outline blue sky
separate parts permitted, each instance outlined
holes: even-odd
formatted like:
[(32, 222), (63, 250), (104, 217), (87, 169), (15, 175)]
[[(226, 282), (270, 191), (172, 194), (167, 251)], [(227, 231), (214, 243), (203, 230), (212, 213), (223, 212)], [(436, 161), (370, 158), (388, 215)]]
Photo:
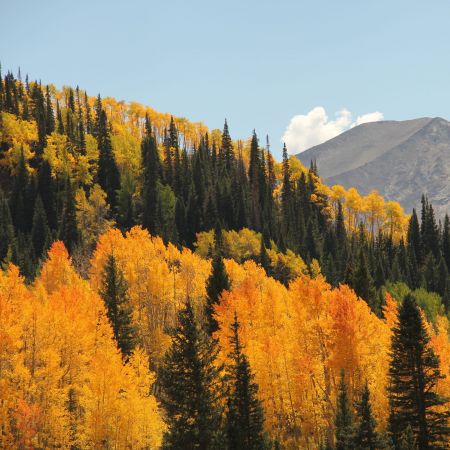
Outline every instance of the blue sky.
[[(397, 0), (369, 2), (352, 0), (331, 1), (195, 1), (110, 0), (70, 1), (59, 0), (25, 1), (1, 2), (2, 28), (0, 43), (0, 59), (4, 70), (17, 68), (46, 83), (79, 85), (91, 94), (111, 95), (119, 99), (140, 101), (162, 111), (204, 122), (212, 128), (221, 128), (226, 116), (233, 138), (247, 137), (254, 127), (263, 143), (265, 134), (269, 134), (274, 152), (280, 154), (282, 136), (294, 115), (305, 115), (298, 127), (291, 127), (291, 152), (330, 135), (326, 114), (333, 130), (341, 131), (355, 124), (358, 116), (378, 111), (387, 119), (399, 120), (424, 116), (450, 117), (450, 2), (444, 0), (418, 1)], [(306, 114), (315, 108), (315, 122)]]

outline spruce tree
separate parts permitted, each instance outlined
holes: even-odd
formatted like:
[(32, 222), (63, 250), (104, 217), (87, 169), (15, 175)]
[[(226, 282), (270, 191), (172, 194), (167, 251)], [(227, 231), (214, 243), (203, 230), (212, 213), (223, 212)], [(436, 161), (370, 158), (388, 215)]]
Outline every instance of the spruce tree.
[(370, 273), (365, 253), (362, 247), (359, 252), (358, 263), (355, 269), (353, 276), (353, 282), (352, 286), (358, 296), (365, 300), (374, 311), (375, 301), (375, 297), (376, 293), (372, 277)]
[(224, 290), (229, 290), (231, 285), (222, 257), (221, 252), (217, 251), (217, 245), (212, 262), (212, 270), (206, 284), (207, 299), (206, 300), (205, 312), (207, 323), (207, 330), (211, 335), (218, 330), (218, 324), (214, 316), (214, 306), (219, 303), (220, 296)]
[(46, 87), (46, 103), (45, 107), (46, 125), (46, 134), (48, 135), (52, 133), (55, 129), (55, 120), (49, 88), (48, 84)]
[(448, 269), (449, 267), (450, 269), (450, 220), (448, 215), (446, 213), (444, 220), (444, 222), (442, 234), (442, 254), (446, 263)]
[(14, 251), (15, 243), (15, 236), (14, 229), (9, 206), (7, 200), (4, 195), (2, 190), (0, 188), (0, 263), (7, 262), (11, 257)]
[(113, 152), (109, 128), (105, 111), (101, 109), (98, 121), (98, 136), (97, 136), (99, 152), (98, 167), (98, 171), (97, 176), (100, 187), (106, 192), (108, 202), (114, 212), (117, 202), (117, 193), (120, 188), (120, 175)]
[(65, 184), (64, 203), (59, 228), (58, 236), (64, 243), (69, 252), (72, 252), (75, 247), (79, 242), (79, 237), (78, 226), (76, 218), (76, 212), (75, 197), (72, 188), (72, 183), (68, 177)]
[(420, 450), (437, 449), (445, 449), (450, 433), (448, 425), (449, 411), (441, 411), (440, 407), (447, 404), (447, 399), (439, 395), (436, 391), (436, 384), (442, 378), (439, 367), (439, 361), (430, 345), (430, 338), (423, 322), (422, 316), (412, 296), (408, 294), (405, 298), (399, 312), (398, 323), (394, 329), (391, 346), (391, 359), (389, 371), (390, 384), (388, 388), (390, 404), (389, 426), (396, 446), (399, 447), (400, 437), (410, 425)]
[(370, 399), (370, 393), (367, 382), (366, 382), (362, 392), (361, 398), (356, 406), (358, 422), (356, 426), (354, 440), (354, 450), (377, 450), (380, 446), (380, 440), (376, 428), (376, 421), (373, 415), (371, 402)]
[(263, 267), (266, 272), (266, 274), (270, 276), (271, 274), (271, 261), (267, 251), (263, 237), (261, 237), (259, 258), (259, 264)]
[(257, 397), (258, 387), (254, 379), (247, 356), (242, 351), (239, 334), (239, 324), (236, 313), (231, 327), (232, 335), (231, 333), (230, 342), (232, 351), (229, 356), (232, 361), (228, 369), (228, 373), (230, 388), (228, 400), (227, 422), (228, 450), (262, 450), (267, 447), (263, 429), (264, 421), (264, 415), (262, 406)]
[(49, 246), (51, 242), (51, 234), (50, 230), (48, 226), (47, 218), (43, 203), (40, 195), (38, 195), (35, 204), (34, 209), (33, 222), (31, 234), (32, 241), (34, 248), (35, 254), (37, 258), (41, 258), (44, 252)]
[(146, 132), (141, 144), (141, 156), (143, 177), (142, 196), (142, 210), (143, 208), (142, 222), (143, 226), (153, 235), (157, 234), (160, 228), (158, 221), (157, 205), (158, 201), (158, 192), (157, 185), (160, 178), (161, 166), (156, 140), (153, 135), (149, 119), (146, 116)]
[(163, 449), (178, 450), (194, 449), (205, 450), (223, 450), (227, 447), (221, 419), (222, 411), (223, 385), (220, 374), (223, 368), (216, 364), (218, 349), (217, 344), (202, 330), (197, 321), (190, 300), (178, 315), (178, 326), (170, 331), (172, 343), (164, 358), (158, 374), (158, 382), (162, 389), (161, 402), (165, 410), (168, 429), (164, 436)]
[(44, 208), (46, 213), (48, 224), (51, 230), (57, 230), (56, 199), (56, 192), (55, 183), (52, 177), (50, 164), (48, 160), (44, 160), (39, 168), (37, 180), (37, 191), (42, 200)]
[(414, 256), (419, 263), (423, 262), (422, 240), (421, 236), (419, 223), (415, 208), (413, 211), (409, 222), (407, 234), (407, 243), (410, 250), (414, 252)]
[(132, 309), (130, 305), (128, 294), (128, 285), (114, 255), (110, 254), (107, 259), (104, 269), (100, 294), (104, 301), (107, 309), (107, 314), (111, 324), (117, 344), (124, 358), (129, 357), (133, 352), (136, 342), (136, 331), (132, 324)]
[(336, 450), (352, 450), (353, 446), (352, 442), (354, 430), (354, 421), (353, 414), (348, 396), (347, 385), (345, 381), (345, 375), (344, 370), (341, 370), (341, 375), (337, 400), (335, 424), (335, 436), (336, 440), (335, 447)]
[(20, 151), (20, 156), (16, 170), (16, 174), (14, 179), (14, 183), (10, 198), (11, 215), (15, 229), (22, 232), (29, 231), (31, 224), (28, 220), (28, 215), (31, 210), (32, 212), (32, 204), (30, 204), (28, 196), (30, 179), (28, 171), (23, 148)]

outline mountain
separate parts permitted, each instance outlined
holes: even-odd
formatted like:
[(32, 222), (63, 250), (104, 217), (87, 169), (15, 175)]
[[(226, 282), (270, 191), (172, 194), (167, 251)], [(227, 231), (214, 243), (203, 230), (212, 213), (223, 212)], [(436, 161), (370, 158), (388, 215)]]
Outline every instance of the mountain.
[(450, 211), (450, 122), (441, 118), (436, 118), (422, 118), (404, 121), (382, 121), (359, 125), (324, 143), (311, 148), (296, 156), (305, 164), (309, 164), (311, 160), (316, 160), (319, 172), (328, 185), (341, 184), (347, 188), (354, 187), (363, 195), (375, 189), (387, 199), (399, 201), (408, 213), (414, 208), (419, 206), (422, 193), (426, 194), (440, 216)]

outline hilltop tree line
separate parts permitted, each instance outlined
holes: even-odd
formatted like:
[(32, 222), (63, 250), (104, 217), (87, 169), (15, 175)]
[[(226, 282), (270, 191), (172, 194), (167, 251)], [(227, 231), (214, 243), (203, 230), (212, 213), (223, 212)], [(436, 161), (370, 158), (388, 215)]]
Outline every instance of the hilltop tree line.
[[(332, 200), (319, 179), (315, 162), (294, 177), (292, 163), (284, 147), (282, 162), (278, 168), (267, 145), (261, 148), (255, 131), (248, 146), (232, 142), (226, 121), (220, 137), (200, 133), (196, 144), (188, 147), (172, 117), (163, 131), (154, 128), (148, 115), (141, 118), (136, 127), (131, 117), (127, 118), (139, 135), (140, 146), (137, 173), (118, 162), (114, 148), (113, 112), (109, 117), (99, 95), (94, 101), (78, 88), (56, 92), (53, 87), (36, 82), (22, 81), (9, 72), (3, 79), (0, 74), (0, 109), (4, 133), (0, 145), (5, 163), (1, 169), (0, 220), (0, 260), (16, 262), (28, 278), (33, 278), (52, 240), (61, 239), (81, 266), (89, 257), (97, 236), (113, 223), (125, 230), (139, 223), (152, 234), (162, 236), (165, 241), (193, 248), (197, 233), (219, 227), (226, 230), (239, 230), (246, 227), (261, 233), (260, 254), (253, 257), (272, 275), (284, 282), (287, 278), (272, 266), (265, 255), (271, 248), (284, 252), (289, 249), (300, 255), (307, 264), (317, 261), (331, 284), (348, 283), (379, 315), (383, 301), (384, 286), (388, 283), (404, 282), (412, 291), (423, 288), (439, 295), (446, 310), (449, 306), (450, 222), (447, 216), (442, 223), (435, 218), (432, 205), (423, 197), (421, 218), (413, 210), (406, 232), (396, 233), (395, 222), (387, 227), (359, 221), (340, 200)], [(7, 131), (25, 134), (27, 124), (35, 124), (36, 136), (30, 140), (10, 141)]]

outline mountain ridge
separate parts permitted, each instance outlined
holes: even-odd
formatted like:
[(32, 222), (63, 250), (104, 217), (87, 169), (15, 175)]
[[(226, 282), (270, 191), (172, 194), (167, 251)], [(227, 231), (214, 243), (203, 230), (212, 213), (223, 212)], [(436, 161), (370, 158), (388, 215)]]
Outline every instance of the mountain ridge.
[(316, 160), (320, 175), (327, 184), (341, 184), (347, 188), (354, 187), (362, 194), (366, 194), (375, 189), (387, 199), (399, 201), (408, 212), (419, 206), (422, 193), (424, 193), (435, 206), (437, 213), (442, 215), (450, 211), (450, 164), (446, 161), (450, 161), (450, 122), (440, 117), (425, 117), (404, 121), (381, 121), (359, 125), (324, 143), (311, 148), (297, 155), (303, 164), (307, 164), (312, 160)]

